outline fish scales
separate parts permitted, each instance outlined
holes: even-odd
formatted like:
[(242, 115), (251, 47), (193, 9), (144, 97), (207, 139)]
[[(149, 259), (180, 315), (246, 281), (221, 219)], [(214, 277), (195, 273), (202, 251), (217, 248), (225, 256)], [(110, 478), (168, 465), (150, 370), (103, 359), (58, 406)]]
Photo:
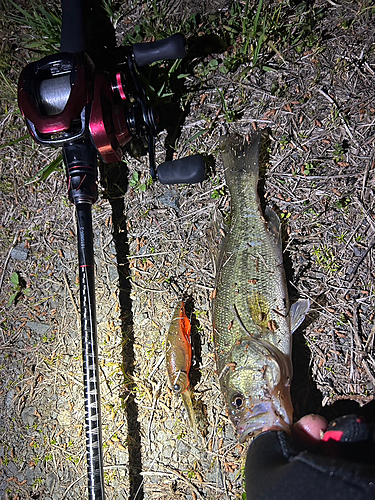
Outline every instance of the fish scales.
[(239, 434), (240, 440), (244, 440), (248, 435), (279, 423), (281, 428), (289, 426), (292, 410), (289, 391), (291, 375), (291, 331), (287, 290), (283, 262), (278, 219), (271, 209), (266, 211), (268, 222), (262, 212), (257, 191), (259, 169), (258, 165), (260, 134), (255, 134), (249, 144), (237, 136), (226, 137), (222, 143), (222, 155), (227, 183), (231, 196), (231, 221), (230, 228), (223, 243), (219, 259), (213, 313), (214, 339), (218, 373), (222, 390), (228, 407), (229, 414)]

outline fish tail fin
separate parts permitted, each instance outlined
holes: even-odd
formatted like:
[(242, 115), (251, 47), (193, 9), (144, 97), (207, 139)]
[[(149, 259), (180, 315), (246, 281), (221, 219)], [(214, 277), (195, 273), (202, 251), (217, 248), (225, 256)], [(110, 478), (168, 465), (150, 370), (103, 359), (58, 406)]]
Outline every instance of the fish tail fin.
[(236, 134), (223, 136), (220, 142), (220, 146), (223, 162), (226, 168), (225, 173), (226, 181), (229, 187), (233, 184), (238, 182), (245, 175), (249, 187), (250, 178), (256, 187), (259, 175), (259, 156), (261, 135), (260, 131), (252, 134), (248, 140)]

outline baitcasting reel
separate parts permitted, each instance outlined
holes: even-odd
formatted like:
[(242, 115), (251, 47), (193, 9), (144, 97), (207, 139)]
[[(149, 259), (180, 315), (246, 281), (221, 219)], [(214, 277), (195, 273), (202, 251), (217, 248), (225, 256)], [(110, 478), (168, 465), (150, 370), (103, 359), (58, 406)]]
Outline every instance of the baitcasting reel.
[[(181, 34), (176, 34), (161, 41), (134, 45), (127, 51), (125, 62), (119, 65), (114, 75), (96, 71), (93, 63), (85, 52), (61, 52), (32, 63), (26, 66), (20, 75), (18, 94), (19, 105), (31, 135), (38, 143), (49, 146), (64, 146), (85, 141), (90, 141), (105, 163), (121, 161), (124, 146), (133, 138), (137, 137), (142, 139), (148, 149), (150, 172), (153, 179), (165, 184), (192, 183), (202, 182), (206, 170), (201, 155), (195, 155), (171, 162), (165, 162), (156, 169), (154, 157), (158, 119), (147, 98), (138, 76), (137, 67), (166, 59), (180, 59), (185, 57), (185, 37)], [(63, 158), (70, 163), (71, 159)]]

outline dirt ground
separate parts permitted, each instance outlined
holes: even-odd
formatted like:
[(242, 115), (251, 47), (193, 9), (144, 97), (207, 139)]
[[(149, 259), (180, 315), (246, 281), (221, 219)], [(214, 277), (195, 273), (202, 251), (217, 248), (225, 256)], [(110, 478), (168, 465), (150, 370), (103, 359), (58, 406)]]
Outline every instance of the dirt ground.
[[(218, 230), (230, 211), (230, 198), (225, 185), (218, 145), (220, 135), (231, 131), (246, 135), (254, 129), (264, 129), (268, 144), (261, 196), (279, 213), (284, 229), (285, 263), (292, 300), (309, 296), (312, 306), (306, 321), (294, 335), (294, 378), (292, 390), (296, 417), (314, 410), (332, 418), (346, 412), (359, 412), (374, 420), (375, 357), (374, 352), (374, 257), (375, 235), (374, 195), (375, 52), (374, 9), (364, 2), (319, 1), (314, 4), (317, 13), (314, 31), (318, 37), (309, 50), (275, 52), (267, 63), (273, 71), (241, 66), (228, 73), (219, 70), (229, 52), (197, 54), (197, 39), (188, 42), (194, 56), (187, 59), (189, 72), (184, 81), (183, 108), (187, 111), (158, 136), (156, 160), (160, 163), (173, 154), (177, 158), (199, 152), (206, 158), (207, 178), (197, 186), (150, 185), (147, 155), (124, 154), (124, 163), (100, 166), (100, 196), (93, 208), (98, 330), (106, 493), (108, 499), (243, 499), (242, 465), (247, 445), (239, 445), (226, 414), (215, 369), (210, 310), (215, 277), (214, 254), (219, 242)], [(2, 15), (2, 51), (9, 56), (8, 85), (2, 84), (0, 171), (0, 498), (54, 500), (86, 498), (86, 475), (81, 344), (79, 321), (79, 297), (74, 209), (67, 200), (64, 172), (54, 172), (45, 182), (29, 182), (32, 177), (58, 155), (58, 151), (37, 146), (28, 138), (15, 142), (28, 133), (17, 107), (16, 84), (19, 72), (32, 55), (21, 48), (18, 27), (7, 26)], [(165, 365), (165, 338), (176, 302), (182, 294), (189, 298), (188, 311), (192, 321), (195, 364), (192, 371), (194, 406), (200, 422), (200, 439), (195, 440), (182, 403), (168, 388)], [(228, 9), (223, 2), (189, 3), (189, 12), (177, 1), (170, 10), (171, 19), (199, 11), (200, 15)], [(141, 2), (117, 20), (116, 37), (118, 44), (143, 18)], [(208, 64), (213, 71), (202, 77)], [(289, 22), (294, 23), (296, 14), (290, 13)], [(20, 281), (11, 283), (15, 272)]]

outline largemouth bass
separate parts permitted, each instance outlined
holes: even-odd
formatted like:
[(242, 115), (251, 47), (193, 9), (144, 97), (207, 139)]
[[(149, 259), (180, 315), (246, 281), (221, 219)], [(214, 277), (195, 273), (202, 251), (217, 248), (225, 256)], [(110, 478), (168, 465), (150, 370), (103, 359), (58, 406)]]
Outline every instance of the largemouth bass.
[(308, 300), (298, 302), (290, 309), (283, 262), (279, 220), (273, 209), (267, 208), (263, 215), (257, 191), (259, 172), (260, 133), (256, 133), (248, 143), (238, 136), (226, 136), (220, 144), (226, 180), (231, 196), (231, 225), (222, 245), (218, 266), (215, 295), (213, 303), (213, 324), (218, 376), (230, 417), (237, 431), (239, 440), (243, 443), (248, 435), (272, 428), (288, 430), (292, 422), (293, 410), (290, 393), (290, 384), (292, 376), (291, 349), (291, 332), (300, 325), (309, 306)]
[(191, 332), (191, 324), (186, 314), (184, 302), (180, 302), (175, 309), (170, 325), (166, 341), (166, 361), (169, 383), (174, 393), (181, 396), (188, 416), (189, 422), (196, 436), (197, 436), (197, 430), (195, 416), (192, 404), (191, 395), (189, 389), (189, 375), (192, 359)]

